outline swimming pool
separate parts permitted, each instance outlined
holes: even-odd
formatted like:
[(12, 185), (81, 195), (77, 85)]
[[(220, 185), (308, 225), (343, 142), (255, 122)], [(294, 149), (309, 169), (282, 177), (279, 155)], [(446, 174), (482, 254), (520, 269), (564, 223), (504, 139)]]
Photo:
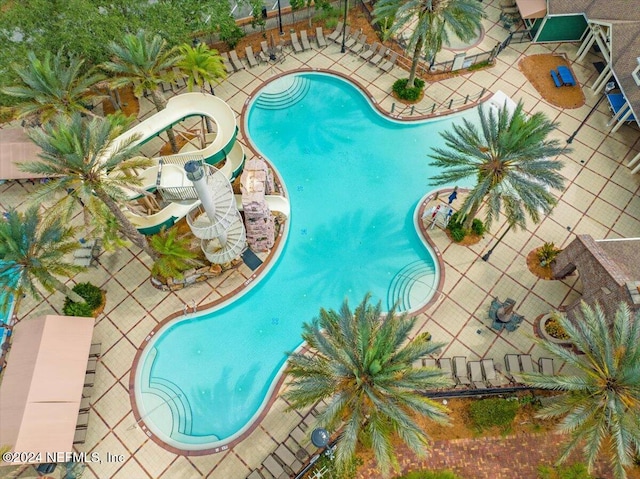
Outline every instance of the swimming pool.
[[(434, 172), (427, 157), (431, 146), (441, 145), (440, 133), (461, 115), (411, 124), (390, 121), (377, 113), (362, 94), (350, 82), (325, 74), (304, 73), (286, 76), (273, 81), (255, 97), (246, 117), (246, 128), (256, 149), (274, 164), (288, 191), (291, 207), (286, 243), (276, 264), (252, 290), (240, 298), (213, 311), (169, 323), (152, 338), (140, 358), (136, 372), (135, 393), (139, 414), (152, 433), (173, 447), (185, 450), (213, 449), (225, 445), (249, 428), (263, 409), (289, 352), (300, 346), (301, 323), (312, 319), (321, 307), (338, 308), (345, 297), (357, 305), (367, 291), (388, 307), (397, 302), (402, 310), (413, 310), (427, 303), (436, 287), (438, 274), (436, 261), (416, 232), (412, 217), (419, 199), (429, 190), (428, 179)], [(466, 117), (477, 117), (476, 109), (465, 112)], [(415, 289), (423, 293), (416, 299)]]
[[(4, 290), (0, 289), (0, 326), (9, 323), (14, 311), (15, 299), (13, 295)], [(14, 285), (19, 276), (11, 267), (5, 270), (4, 265), (11, 264), (0, 261), (0, 270), (3, 270), (0, 274), (9, 276), (10, 284)], [(7, 338), (9, 332), (8, 328), (0, 327), (0, 345), (2, 345)]]

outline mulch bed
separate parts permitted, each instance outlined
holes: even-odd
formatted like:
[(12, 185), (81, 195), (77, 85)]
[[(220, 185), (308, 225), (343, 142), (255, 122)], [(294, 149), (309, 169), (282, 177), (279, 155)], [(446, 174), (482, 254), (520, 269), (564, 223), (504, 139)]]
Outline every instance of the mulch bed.
[[(571, 69), (569, 62), (564, 56), (551, 54), (539, 54), (529, 56), (521, 60), (519, 64), (520, 69), (528, 80), (547, 102), (557, 107), (571, 109), (580, 107), (585, 104), (585, 97), (581, 87), (578, 82), (575, 86), (568, 86), (556, 87), (549, 72), (561, 65), (565, 66)], [(572, 72), (574, 77), (577, 80), (576, 74)]]
[(547, 280), (554, 280), (552, 272), (550, 265), (545, 267), (541, 266), (537, 255), (539, 248), (536, 248), (529, 253), (526, 260), (527, 266), (530, 272), (536, 276), (542, 279)]

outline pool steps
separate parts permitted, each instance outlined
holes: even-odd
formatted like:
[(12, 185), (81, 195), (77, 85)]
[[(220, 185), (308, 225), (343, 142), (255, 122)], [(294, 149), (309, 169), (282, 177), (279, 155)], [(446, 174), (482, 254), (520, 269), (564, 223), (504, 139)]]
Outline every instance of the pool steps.
[(294, 105), (303, 99), (310, 89), (311, 83), (308, 79), (303, 76), (295, 76), (291, 83), (286, 85), (286, 88), (278, 91), (264, 91), (259, 95), (255, 101), (255, 106), (265, 109), (270, 109), (275, 110), (288, 108)]
[[(417, 260), (403, 267), (393, 278), (388, 289), (387, 296), (387, 308), (390, 309), (393, 305), (397, 303), (397, 312), (407, 311), (413, 309), (413, 305), (411, 299), (413, 290), (416, 286), (423, 287), (428, 289), (427, 293), (431, 292), (435, 274), (435, 266), (422, 260)], [(426, 282), (421, 279), (426, 277), (430, 277)]]

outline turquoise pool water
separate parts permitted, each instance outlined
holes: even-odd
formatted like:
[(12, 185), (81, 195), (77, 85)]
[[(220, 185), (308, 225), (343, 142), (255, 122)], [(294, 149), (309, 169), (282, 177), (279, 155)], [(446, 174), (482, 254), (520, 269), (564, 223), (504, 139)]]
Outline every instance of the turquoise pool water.
[[(14, 303), (14, 297), (5, 290), (0, 289), (0, 326), (4, 324), (8, 324), (13, 313)], [(5, 275), (9, 278), (11, 283), (15, 285), (15, 281), (17, 281), (18, 275), (11, 267), (5, 269), (5, 266), (11, 264), (0, 261), (0, 275)], [(0, 345), (7, 339), (8, 331), (6, 328), (0, 327)]]
[[(317, 315), (320, 308), (338, 308), (346, 297), (355, 306), (368, 291), (387, 307), (397, 302), (403, 310), (415, 309), (427, 302), (436, 286), (437, 271), (433, 257), (416, 232), (412, 216), (419, 200), (429, 190), (428, 181), (433, 172), (426, 154), (441, 141), (439, 134), (460, 116), (409, 124), (390, 121), (379, 115), (353, 85), (336, 77), (318, 74), (301, 74), (282, 78), (268, 85), (250, 107), (246, 125), (252, 142), (259, 151), (275, 165), (287, 189), (291, 205), (287, 242), (276, 264), (256, 286), (239, 299), (216, 310), (171, 323), (150, 340), (136, 371), (136, 399), (141, 416), (154, 434), (175, 447), (192, 450), (219, 447), (247, 429), (261, 411), (289, 352), (300, 346), (301, 324)], [(417, 300), (411, 288), (418, 283), (423, 296)], [(476, 109), (465, 114), (477, 117)]]

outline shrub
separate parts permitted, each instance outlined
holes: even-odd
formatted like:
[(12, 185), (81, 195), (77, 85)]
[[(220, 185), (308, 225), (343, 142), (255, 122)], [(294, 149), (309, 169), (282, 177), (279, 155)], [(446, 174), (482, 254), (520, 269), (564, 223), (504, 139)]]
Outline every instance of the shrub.
[(415, 78), (414, 85), (416, 85), (412, 88), (407, 88), (408, 79), (399, 79), (394, 82), (393, 87), (393, 91), (397, 96), (398, 98), (409, 101), (415, 101), (419, 99), (425, 84), (424, 80), (419, 78)]
[(496, 426), (506, 429), (514, 420), (519, 406), (518, 401), (496, 398), (484, 399), (473, 402), (470, 407), (470, 415), (473, 425), (480, 430), (491, 427)]
[(466, 236), (465, 231), (461, 228), (451, 228), (450, 231), (451, 236), (454, 242), (461, 242), (465, 237)]
[(472, 226), (471, 228), (472, 230), (476, 235), (481, 236), (485, 233), (486, 229), (483, 223), (480, 219), (475, 218), (472, 222)]
[(536, 254), (541, 266), (546, 266), (550, 264), (557, 256), (561, 251), (561, 249), (555, 247), (554, 242), (545, 242), (542, 247), (539, 248)]
[(396, 479), (463, 479), (451, 471), (447, 470), (441, 471), (430, 471), (424, 470), (422, 471), (414, 471), (410, 472), (405, 475), (401, 476)]
[(546, 320), (544, 326), (547, 333), (552, 337), (561, 340), (566, 340), (570, 339), (569, 335), (565, 331), (559, 323), (556, 318), (552, 316), (552, 317)]
[(539, 466), (538, 471), (538, 479), (593, 479), (593, 477), (589, 474), (586, 466), (581, 463), (577, 463), (570, 466)]
[(63, 307), (63, 313), (68, 316), (80, 316), (89, 317), (93, 315), (93, 311), (102, 305), (103, 297), (102, 291), (99, 287), (88, 282), (84, 283), (79, 283), (72, 288), (73, 291), (85, 299), (85, 303), (76, 303), (66, 296)]

